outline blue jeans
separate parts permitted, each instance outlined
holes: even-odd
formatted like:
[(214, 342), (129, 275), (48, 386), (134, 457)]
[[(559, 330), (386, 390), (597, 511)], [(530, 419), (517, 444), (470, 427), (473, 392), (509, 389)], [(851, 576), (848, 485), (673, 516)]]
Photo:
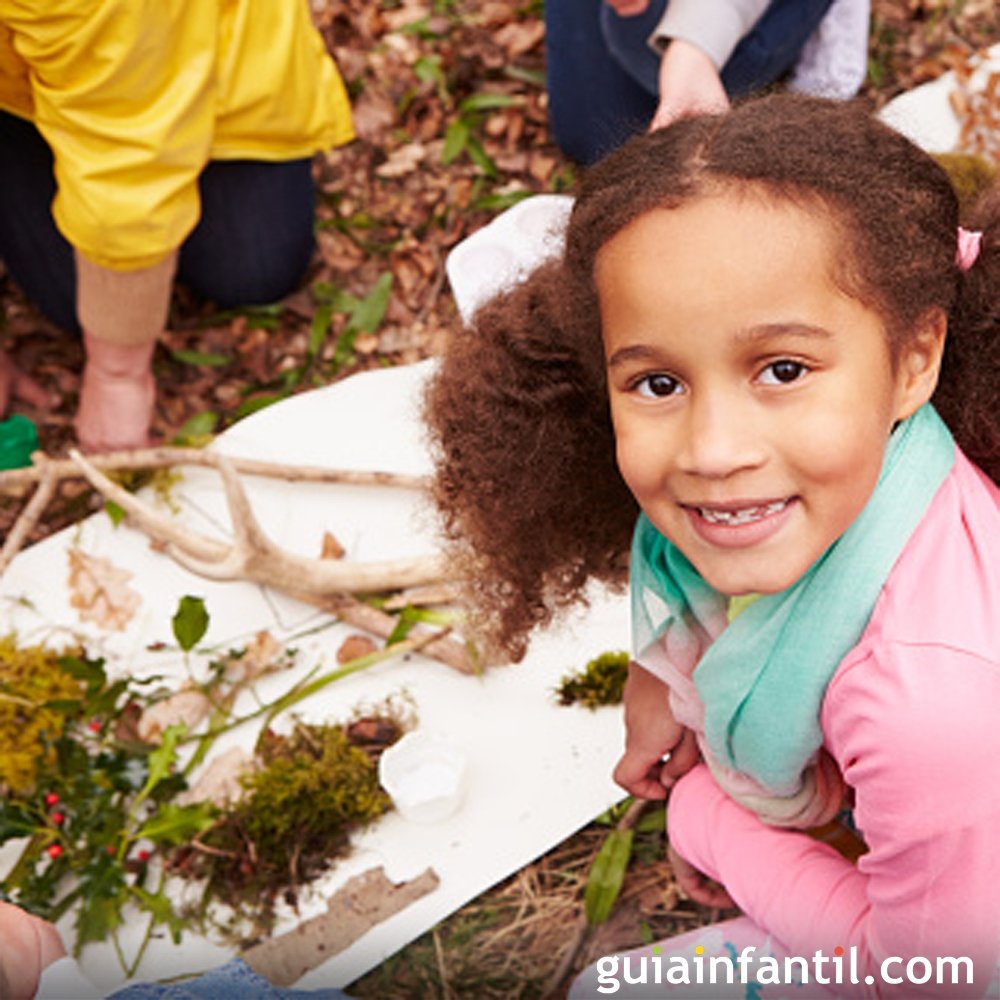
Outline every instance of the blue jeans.
[[(546, 50), (550, 127), (556, 142), (568, 157), (582, 164), (591, 163), (633, 135), (645, 131), (657, 107), (659, 58), (646, 41), (665, 11), (668, 0), (652, 0), (643, 15), (620, 18), (604, 0), (545, 0)], [(742, 97), (775, 81), (793, 66), (805, 41), (822, 19), (833, 0), (773, 0), (762, 16), (737, 46), (719, 74), (729, 97)]]
[[(195, 292), (223, 307), (273, 302), (292, 292), (304, 275), (314, 248), (315, 193), (309, 158), (283, 162), (211, 161), (199, 176), (201, 218), (180, 249), (177, 277)], [(76, 316), (76, 274), (72, 247), (56, 228), (50, 208), (56, 190), (51, 149), (32, 123), (0, 110), (0, 260), (31, 301), (52, 321), (67, 330), (80, 332)]]

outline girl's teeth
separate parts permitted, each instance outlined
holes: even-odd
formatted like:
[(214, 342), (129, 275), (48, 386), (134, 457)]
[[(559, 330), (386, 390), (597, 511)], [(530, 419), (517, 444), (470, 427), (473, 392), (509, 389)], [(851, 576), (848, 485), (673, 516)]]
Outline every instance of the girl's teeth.
[(737, 526), (753, 522), (776, 513), (783, 509), (787, 504), (788, 500), (780, 500), (761, 506), (756, 506), (734, 511), (728, 511), (706, 508), (698, 508), (702, 517), (711, 523)]

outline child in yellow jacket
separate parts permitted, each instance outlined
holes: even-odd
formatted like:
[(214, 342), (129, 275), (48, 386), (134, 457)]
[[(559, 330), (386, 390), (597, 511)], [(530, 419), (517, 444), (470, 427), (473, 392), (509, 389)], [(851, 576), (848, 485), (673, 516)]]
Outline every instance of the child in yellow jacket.
[[(0, 0), (0, 258), (25, 292), (56, 324), (82, 332), (87, 356), (75, 429), (82, 445), (93, 450), (145, 445), (156, 391), (149, 366), (157, 337), (164, 327), (174, 273), (197, 292), (224, 306), (269, 302), (288, 294), (300, 279), (311, 256), (314, 208), (311, 155), (354, 138), (345, 86), (311, 21), (306, 0), (107, 0), (101, 4), (56, 0), (41, 6), (27, 0)], [(0, 416), (13, 394), (37, 403), (43, 394), (0, 355)]]

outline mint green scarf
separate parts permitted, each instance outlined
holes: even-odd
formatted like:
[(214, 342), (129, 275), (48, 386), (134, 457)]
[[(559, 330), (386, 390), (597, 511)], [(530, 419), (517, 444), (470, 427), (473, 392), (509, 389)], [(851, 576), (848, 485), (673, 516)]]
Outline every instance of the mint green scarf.
[(886, 579), (954, 462), (954, 443), (947, 429), (929, 403), (897, 426), (891, 436), (876, 488), (859, 516), (798, 581), (784, 591), (763, 596), (726, 626), (726, 598), (708, 585), (682, 553), (641, 515), (633, 537), (631, 569), (633, 645), (638, 661), (654, 642), (671, 658), (671, 649), (688, 650), (697, 644), (700, 654), (693, 676), (704, 710), (704, 737), (715, 761), (756, 781), (766, 793), (779, 798), (796, 794), (823, 741), (819, 723), (820, 706), (827, 686), (842, 659), (861, 638)]

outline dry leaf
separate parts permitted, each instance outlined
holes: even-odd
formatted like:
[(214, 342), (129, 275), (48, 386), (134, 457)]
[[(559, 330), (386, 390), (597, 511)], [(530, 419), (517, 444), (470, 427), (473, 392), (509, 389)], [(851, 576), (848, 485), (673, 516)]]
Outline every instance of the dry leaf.
[(117, 568), (107, 560), (86, 554), (76, 546), (67, 551), (70, 569), (67, 584), (70, 595), (70, 605), (78, 610), (80, 621), (90, 621), (104, 628), (120, 631), (124, 630), (135, 614), (142, 602), (140, 595), (126, 584), (134, 575), (128, 571)]
[(238, 800), (243, 790), (241, 778), (255, 769), (255, 761), (242, 747), (233, 747), (214, 758), (192, 787), (178, 796), (177, 803), (181, 806), (207, 801), (221, 809), (226, 808)]
[[(327, 559), (342, 559), (346, 551), (333, 534), (328, 531), (324, 531), (322, 542), (320, 558)], [(355, 349), (357, 349), (357, 343), (355, 343)]]
[(375, 173), (381, 178), (397, 178), (413, 173), (423, 162), (426, 152), (425, 145), (415, 142), (406, 145), (393, 152), (386, 161), (376, 168)]
[(369, 637), (358, 634), (353, 634), (345, 639), (336, 653), (338, 663), (342, 664), (377, 651), (377, 646)]
[(194, 687), (189, 686), (150, 707), (143, 714), (138, 723), (137, 729), (140, 739), (147, 743), (159, 743), (164, 731), (171, 726), (184, 725), (191, 732), (210, 714), (212, 704), (202, 691)]

